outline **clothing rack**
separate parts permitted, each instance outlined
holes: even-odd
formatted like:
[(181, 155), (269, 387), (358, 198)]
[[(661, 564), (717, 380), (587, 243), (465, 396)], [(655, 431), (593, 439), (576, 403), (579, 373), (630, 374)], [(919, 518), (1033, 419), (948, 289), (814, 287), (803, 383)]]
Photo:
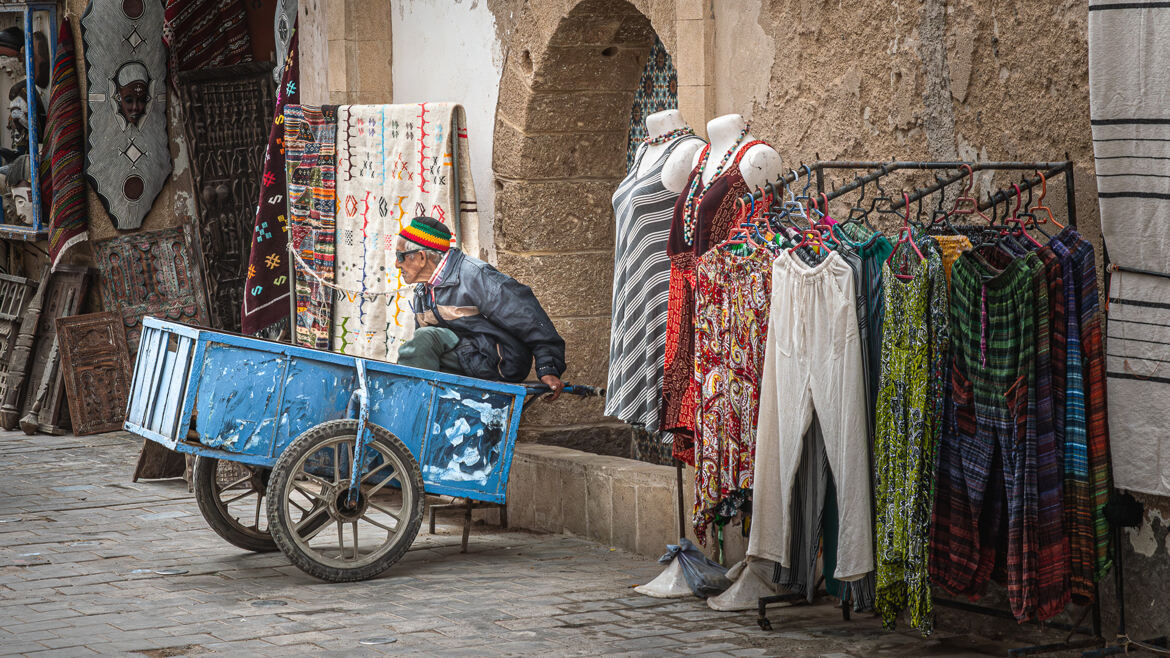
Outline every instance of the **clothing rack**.
[[(792, 186), (802, 177), (815, 177), (816, 201), (824, 204), (864, 187), (896, 172), (954, 170), (949, 175), (935, 175), (935, 182), (907, 193), (907, 199), (893, 199), (883, 210), (896, 210), (938, 192), (958, 182), (970, 179), (976, 171), (1043, 171), (1043, 177), (1026, 177), (1010, 189), (1001, 189), (984, 199), (979, 196), (976, 204), (979, 210), (985, 210), (1019, 195), (1058, 176), (1064, 176), (1068, 226), (1076, 227), (1074, 166), (1072, 160), (1060, 161), (998, 161), (994, 162), (930, 161), (818, 161), (782, 175), (765, 187)], [(1095, 592), (1093, 602), (1084, 613), (1091, 615), (1091, 628), (1083, 628), (1080, 621), (1073, 625), (1054, 622), (1031, 622), (1040, 626), (1069, 631), (1069, 635), (1064, 642), (1034, 645), (1012, 649), (1010, 655), (1029, 655), (1103, 646), (1104, 642), (1102, 635), (1099, 592)], [(1005, 610), (945, 598), (933, 597), (935, 605), (998, 618), (1014, 619), (1013, 615)], [(825, 170), (869, 170), (864, 175), (855, 175), (852, 181), (829, 190), (825, 189)], [(758, 624), (765, 629), (772, 628), (765, 611), (768, 604), (794, 601), (797, 595), (778, 595), (760, 598)], [(767, 191), (759, 187), (742, 197), (744, 205), (765, 199)], [(841, 603), (844, 619), (849, 619), (848, 589)], [(1087, 639), (1071, 640), (1073, 634), (1085, 635)]]

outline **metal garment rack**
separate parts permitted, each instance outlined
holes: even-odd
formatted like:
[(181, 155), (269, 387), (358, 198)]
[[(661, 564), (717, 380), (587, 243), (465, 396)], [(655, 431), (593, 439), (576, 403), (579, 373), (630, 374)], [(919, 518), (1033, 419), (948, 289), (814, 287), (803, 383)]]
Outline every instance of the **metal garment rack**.
[[(825, 204), (896, 172), (929, 171), (953, 171), (945, 175), (936, 174), (934, 183), (906, 192), (907, 198), (892, 199), (886, 210), (897, 210), (966, 179), (980, 171), (1041, 171), (1045, 177), (1027, 177), (1010, 190), (1002, 189), (977, 202), (978, 210), (985, 210), (1014, 197), (1057, 176), (1064, 175), (1068, 226), (1076, 227), (1075, 189), (1073, 161), (1060, 161), (1010, 162), (912, 161), (819, 161), (799, 168), (779, 177), (774, 185), (792, 185), (803, 177), (809, 177), (810, 187), (815, 176), (816, 202)], [(1091, 614), (1091, 628), (1056, 622), (1029, 622), (1040, 626), (1069, 631), (1069, 638), (1063, 642), (1022, 647), (1010, 650), (1009, 655), (1018, 656), (1103, 646), (1104, 642), (1101, 631), (1100, 598), (1095, 586), (1094, 599), (1084, 614)], [(936, 605), (999, 618), (1016, 619), (1009, 611), (955, 600), (935, 597)], [(869, 170), (864, 175), (855, 175), (853, 180), (830, 190), (825, 189), (825, 170)], [(787, 594), (760, 598), (758, 624), (764, 629), (772, 628), (765, 612), (767, 605), (804, 599), (802, 595)], [(741, 199), (746, 204), (764, 200), (766, 191), (758, 188)], [(843, 619), (849, 619), (849, 607), (846, 588), (842, 602)], [(1087, 635), (1087, 639), (1071, 640), (1073, 634)]]

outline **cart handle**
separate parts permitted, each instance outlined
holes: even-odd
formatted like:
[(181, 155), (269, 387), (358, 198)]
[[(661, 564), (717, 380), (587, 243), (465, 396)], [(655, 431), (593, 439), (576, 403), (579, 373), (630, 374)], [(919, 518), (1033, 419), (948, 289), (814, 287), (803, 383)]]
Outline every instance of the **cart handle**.
[[(574, 395), (585, 398), (588, 397), (605, 397), (606, 389), (583, 385), (572, 385), (566, 382), (562, 390), (562, 394)], [(552, 391), (551, 388), (543, 383), (538, 382), (536, 383), (524, 383), (523, 386), (529, 391), (521, 409), (526, 409), (534, 402), (542, 396)]]

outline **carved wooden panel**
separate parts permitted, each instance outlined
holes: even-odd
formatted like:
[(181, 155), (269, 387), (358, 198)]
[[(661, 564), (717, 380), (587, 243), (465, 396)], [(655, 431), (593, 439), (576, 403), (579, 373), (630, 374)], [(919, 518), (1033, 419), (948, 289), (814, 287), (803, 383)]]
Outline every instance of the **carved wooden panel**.
[(234, 66), (179, 73), (179, 92), (190, 153), (198, 207), (198, 237), (208, 296), (210, 321), (213, 327), (238, 332), (256, 211), (259, 199), (266, 146), (275, 108), (275, 90), (269, 63), (247, 63)]
[(0, 274), (0, 400), (2, 400), (9, 385), (8, 376), (8, 368), (11, 360), (12, 352), (23, 314), (33, 294), (34, 285), (28, 278)]
[(77, 315), (84, 302), (88, 289), (91, 271), (88, 267), (60, 264), (56, 272), (51, 273), (43, 309), (38, 322), (21, 408), (24, 415), (34, 414), (33, 421), (41, 433), (62, 434), (68, 426), (68, 417), (64, 397), (64, 388), (59, 369), (58, 350), (54, 349), (56, 334), (56, 318)]
[(82, 435), (121, 429), (125, 418), (132, 368), (121, 318), (117, 312), (103, 312), (58, 319), (56, 323), (61, 359), (61, 371), (66, 391), (74, 435)]
[(192, 247), (189, 227), (182, 226), (120, 237), (94, 243), (95, 261), (100, 273), (101, 292), (104, 309), (121, 313), (128, 348), (133, 355), (137, 351), (142, 318), (148, 316), (160, 317), (189, 324), (208, 325), (208, 319), (203, 285)]

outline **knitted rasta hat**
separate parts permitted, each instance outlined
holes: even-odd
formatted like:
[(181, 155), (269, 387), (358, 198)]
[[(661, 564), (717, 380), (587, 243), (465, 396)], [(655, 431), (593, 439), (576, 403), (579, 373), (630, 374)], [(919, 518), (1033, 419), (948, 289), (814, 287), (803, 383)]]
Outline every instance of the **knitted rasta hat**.
[(403, 239), (424, 247), (444, 252), (448, 251), (451, 245), (451, 231), (443, 224), (434, 218), (423, 216), (413, 218), (409, 225), (401, 230), (399, 234)]

